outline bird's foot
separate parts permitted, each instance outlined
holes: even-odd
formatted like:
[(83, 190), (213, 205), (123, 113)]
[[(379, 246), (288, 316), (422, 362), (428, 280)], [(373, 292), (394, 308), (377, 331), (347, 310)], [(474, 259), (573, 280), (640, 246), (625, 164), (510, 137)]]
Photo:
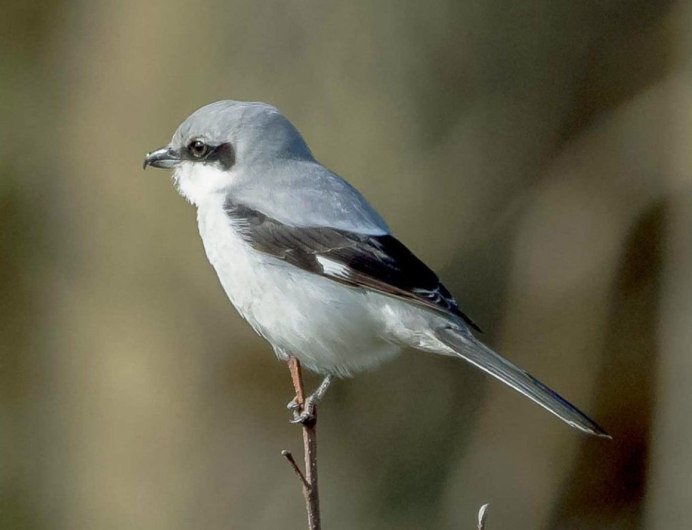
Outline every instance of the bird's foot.
[(287, 404), (287, 408), (292, 411), (293, 417), (290, 423), (307, 425), (315, 422), (315, 410), (316, 406), (324, 396), (332, 380), (332, 376), (328, 375), (324, 379), (315, 392), (307, 397), (302, 405), (299, 401), (297, 395)]
[(314, 412), (315, 412), (315, 405), (310, 403), (306, 401), (305, 405), (292, 410), (293, 415), (293, 419), (289, 420), (293, 424), (311, 425), (316, 419)]
[(304, 425), (315, 420), (315, 407), (314, 403), (310, 407), (309, 398), (306, 402), (307, 407), (298, 402), (298, 395), (286, 404), (286, 408), (292, 412), (293, 416), (291, 423), (301, 423)]

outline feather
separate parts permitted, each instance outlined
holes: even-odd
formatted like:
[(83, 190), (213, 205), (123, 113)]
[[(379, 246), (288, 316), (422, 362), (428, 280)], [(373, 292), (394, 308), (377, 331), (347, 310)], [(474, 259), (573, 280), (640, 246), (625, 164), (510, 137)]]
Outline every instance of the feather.
[(433, 271), (429, 268), (398, 240), (389, 234), (379, 235), (362, 234), (329, 227), (298, 227), (286, 225), (252, 208), (235, 203), (230, 199), (225, 202), (225, 211), (243, 239), (255, 249), (273, 256), (307, 271), (353, 287), (368, 289), (393, 297), (414, 303), (451, 317), (455, 320), (460, 319), (472, 328), (480, 331), (479, 327), (459, 309), (457, 302)]

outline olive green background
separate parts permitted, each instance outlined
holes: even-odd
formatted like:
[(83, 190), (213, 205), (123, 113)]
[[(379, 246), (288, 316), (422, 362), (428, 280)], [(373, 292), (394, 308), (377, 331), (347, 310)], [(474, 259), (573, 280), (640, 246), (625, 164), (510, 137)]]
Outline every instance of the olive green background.
[(486, 331), (483, 339), (585, 409), (612, 433), (614, 441), (589, 439), (462, 362), (411, 352), (378, 371), (336, 384), (319, 411), (320, 465), (325, 529), (472, 529), (479, 505), (491, 502), (488, 529), (677, 529), (689, 526), (692, 497), (692, 119), (691, 2), (596, 0), (318, 2), (305, 0), (164, 2), (10, 1), (0, 2), (0, 530), (304, 529), (304, 508), (296, 478), (278, 453), (285, 448), (300, 452), (300, 433), (283, 407), (292, 396), (287, 370), (233, 311), (206, 260), (196, 229), (194, 210), (177, 195), (164, 171), (141, 171), (144, 153), (167, 142), (178, 123), (199, 106), (224, 97), (275, 103), (300, 128), (318, 159), (361, 189), (402, 239), (443, 278), (465, 309)]

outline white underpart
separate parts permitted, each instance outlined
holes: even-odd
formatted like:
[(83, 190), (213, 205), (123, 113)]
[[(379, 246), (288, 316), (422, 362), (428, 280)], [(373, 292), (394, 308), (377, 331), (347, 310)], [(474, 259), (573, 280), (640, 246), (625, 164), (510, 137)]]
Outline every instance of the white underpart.
[[(226, 293), (239, 312), (256, 331), (280, 351), (293, 354), (310, 369), (323, 373), (331, 373), (344, 376), (374, 367), (396, 355), (406, 345), (452, 355), (430, 332), (432, 321), (439, 318), (430, 312), (398, 300), (363, 289), (346, 287), (334, 281), (302, 270), (254, 249), (240, 237), (237, 230), (223, 210), (224, 194), (210, 194), (198, 203), (198, 224), (208, 258), (215, 269)], [(338, 263), (322, 258), (321, 264), (333, 273), (341, 274)]]
[[(372, 368), (393, 357), (407, 346), (449, 355), (455, 354), (434, 337), (432, 328), (445, 324), (440, 316), (417, 306), (368, 290), (345, 286), (333, 280), (303, 270), (252, 248), (239, 234), (243, 226), (233, 226), (223, 207), (234, 177), (234, 171), (223, 171), (213, 166), (184, 162), (175, 170), (174, 179), (181, 194), (198, 207), (198, 225), (208, 259), (213, 266), (226, 293), (238, 311), (258, 333), (272, 344), (279, 355), (292, 354), (313, 371), (344, 376)], [(326, 275), (342, 278), (348, 274), (347, 266), (322, 256), (317, 259)]]

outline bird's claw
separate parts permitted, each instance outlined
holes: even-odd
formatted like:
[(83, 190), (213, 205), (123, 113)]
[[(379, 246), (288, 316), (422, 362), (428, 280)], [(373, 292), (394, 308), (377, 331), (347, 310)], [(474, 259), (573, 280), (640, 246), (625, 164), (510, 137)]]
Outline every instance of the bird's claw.
[(290, 423), (306, 425), (315, 421), (315, 405), (313, 395), (307, 398), (302, 406), (295, 397), (288, 405), (288, 409), (292, 410), (293, 418)]
[(293, 424), (298, 424), (307, 425), (312, 423), (315, 421), (314, 406), (312, 413), (309, 409), (305, 409), (300, 412), (299, 413), (297, 409), (293, 411), (293, 419), (289, 421)]
[(320, 402), (331, 383), (333, 376), (327, 375), (322, 382), (316, 391), (301, 402), (297, 395), (287, 404), (287, 408), (292, 411), (293, 415), (291, 423), (307, 425), (315, 422), (315, 413), (316, 405)]
[(287, 403), (286, 408), (294, 412), (294, 413), (302, 407), (298, 401), (298, 397), (297, 396)]

